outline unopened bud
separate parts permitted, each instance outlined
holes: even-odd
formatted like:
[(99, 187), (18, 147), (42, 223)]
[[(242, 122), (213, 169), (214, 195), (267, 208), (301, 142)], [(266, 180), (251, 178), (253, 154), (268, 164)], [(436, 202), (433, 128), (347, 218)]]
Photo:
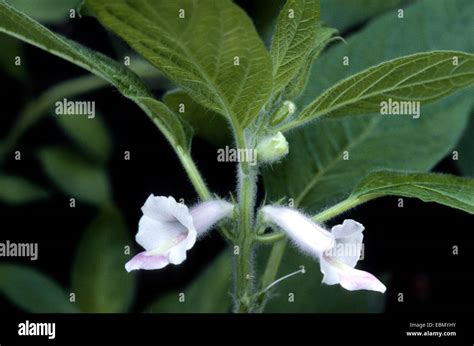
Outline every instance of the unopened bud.
[(270, 124), (274, 126), (280, 123), (286, 119), (290, 116), (294, 114), (296, 110), (296, 106), (293, 102), (289, 101), (284, 101), (282, 106), (271, 116), (270, 120)]
[(258, 162), (262, 162), (268, 163), (276, 161), (288, 154), (289, 150), (288, 142), (281, 132), (276, 133), (276, 134), (263, 138), (258, 144), (256, 148), (257, 154)]

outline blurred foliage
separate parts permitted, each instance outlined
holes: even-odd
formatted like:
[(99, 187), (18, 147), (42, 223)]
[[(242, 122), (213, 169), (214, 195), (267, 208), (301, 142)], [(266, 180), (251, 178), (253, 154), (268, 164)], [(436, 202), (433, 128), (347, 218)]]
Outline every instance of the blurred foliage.
[(304, 265), (305, 270), (305, 274), (299, 274), (281, 282), (275, 286), (265, 307), (265, 312), (272, 313), (313, 312), (324, 313), (328, 312), (335, 313), (339, 312), (346, 313), (382, 312), (386, 296), (378, 292), (364, 291), (355, 291), (351, 292), (346, 290), (339, 285), (335, 285), (329, 286), (322, 283), (322, 275), (320, 271), (320, 265), (312, 258), (302, 255), (298, 250), (293, 247), (289, 247), (285, 252), (281, 268), (278, 274), (282, 276), (298, 270), (301, 265)]
[(72, 275), (72, 291), (76, 293), (77, 303), (83, 312), (126, 312), (133, 300), (135, 285), (135, 273), (127, 273), (124, 268), (125, 264), (131, 257), (125, 254), (126, 247), (131, 248), (132, 243), (120, 212), (115, 207), (109, 206), (101, 209), (98, 215), (86, 229), (76, 254)]
[(23, 178), (17, 176), (0, 174), (0, 201), (2, 202), (16, 205), (35, 201), (46, 198), (48, 194), (43, 188)]
[(365, 21), (390, 9), (394, 8), (398, 5), (402, 4), (402, 0), (360, 0), (356, 1), (352, 0), (321, 0), (321, 19), (328, 25), (336, 28), (341, 32)]
[(133, 300), (135, 288), (135, 275), (127, 273), (124, 269), (125, 262), (131, 257), (125, 254), (125, 248), (131, 246), (131, 241), (119, 211), (114, 206), (107, 206), (102, 209), (86, 230), (77, 251), (72, 274), (72, 289), (68, 294), (54, 280), (34, 269), (24, 265), (6, 264), (0, 264), (0, 292), (17, 305), (26, 311), (38, 313), (92, 312), (127, 312)]
[[(167, 293), (160, 297), (148, 307), (144, 312), (159, 313), (222, 313), (231, 311), (231, 282), (232, 278), (230, 250), (226, 249), (226, 251), (217, 257), (191, 284), (179, 291), (175, 291)], [(180, 298), (184, 298), (184, 301), (180, 301)], [(185, 296), (180, 296), (183, 292)]]
[(56, 116), (57, 122), (64, 131), (85, 153), (100, 162), (105, 162), (109, 160), (112, 152), (112, 140), (108, 129), (104, 123), (100, 114), (97, 114), (93, 119), (89, 119), (83, 116), (65, 115)]
[(82, 0), (6, 0), (6, 2), (33, 18), (42, 23), (49, 24), (58, 24), (68, 19), (70, 14), (70, 9), (76, 10)]
[(2, 33), (0, 33), (0, 69), (10, 76), (20, 81), (25, 81), (27, 74), (26, 68), (24, 63), (17, 65), (15, 63), (15, 58), (23, 56), (23, 51), (21, 42), (15, 38)]
[[(386, 11), (405, 2), (401, 0), (321, 0), (321, 20), (326, 24), (331, 27), (337, 28), (341, 33)], [(260, 0), (258, 1), (253, 1), (252, 4), (247, 4), (246, 1), (240, 1), (244, 4), (250, 6), (255, 14), (255, 24), (260, 33), (268, 44), (271, 39), (278, 14), (281, 9), (285, 4), (285, 0)]]
[(107, 173), (103, 167), (87, 160), (75, 152), (69, 149), (60, 147), (48, 147), (39, 150), (38, 157), (45, 172), (56, 185), (66, 194), (75, 199), (100, 206), (108, 203), (111, 199), (111, 189)]
[(68, 294), (54, 281), (38, 271), (23, 265), (7, 264), (0, 264), (0, 292), (10, 299), (14, 303), (26, 311), (36, 313), (63, 313), (78, 312), (74, 305), (70, 302)]

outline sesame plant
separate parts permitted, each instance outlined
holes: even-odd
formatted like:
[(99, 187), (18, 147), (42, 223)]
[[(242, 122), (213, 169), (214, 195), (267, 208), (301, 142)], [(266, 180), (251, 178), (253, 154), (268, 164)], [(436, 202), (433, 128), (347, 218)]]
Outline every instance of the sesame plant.
[[(453, 148), (464, 128), (472, 105), (472, 89), (468, 89), (474, 82), (474, 58), (472, 45), (462, 49), (442, 49), (451, 42), (428, 46), (426, 50), (402, 54), (398, 52), (381, 57), (366, 46), (369, 66), (358, 66), (357, 57), (350, 54), (351, 44), (338, 36), (338, 31), (321, 22), (319, 0), (287, 0), (278, 15), (270, 42), (266, 45), (246, 13), (230, 0), (85, 0), (81, 11), (95, 17), (105, 27), (123, 40), (175, 85), (160, 100), (154, 97), (147, 85), (137, 74), (123, 64), (55, 33), (5, 2), (0, 0), (0, 31), (31, 44), (81, 67), (115, 86), (122, 95), (139, 106), (169, 143), (169, 150), (174, 150), (199, 198), (197, 203), (189, 205), (177, 202), (178, 197), (161, 196), (159, 191), (151, 191), (142, 208), (143, 215), (139, 221), (136, 242), (145, 249), (129, 259), (121, 271), (156, 270), (183, 263), (197, 241), (211, 232), (218, 232), (227, 242), (233, 264), (230, 272), (220, 258), (204, 277), (209, 282), (220, 280), (232, 282), (231, 286), (224, 285), (222, 298), (217, 291), (214, 298), (234, 312), (264, 312), (283, 282), (291, 282), (297, 274), (306, 281), (320, 281), (313, 268), (322, 273), (322, 283), (332, 287), (338, 285), (349, 291), (369, 290), (382, 295), (390, 285), (386, 280), (356, 267), (361, 256), (364, 225), (349, 218), (331, 227), (324, 224), (365, 202), (388, 195), (421, 199), (474, 214), (474, 181), (468, 178), (429, 172), (433, 166)], [(191, 154), (193, 136), (203, 137), (218, 146), (216, 160), (236, 162), (236, 190), (218, 197), (208, 186)], [(308, 257), (309, 264), (295, 264), (292, 271), (282, 272), (281, 264), (294, 248)], [(323, 53), (328, 46), (334, 54), (326, 59)], [(264, 189), (264, 199), (257, 200), (258, 188)], [(317, 69), (323, 58), (326, 70)], [(261, 264), (257, 269), (257, 256)]]

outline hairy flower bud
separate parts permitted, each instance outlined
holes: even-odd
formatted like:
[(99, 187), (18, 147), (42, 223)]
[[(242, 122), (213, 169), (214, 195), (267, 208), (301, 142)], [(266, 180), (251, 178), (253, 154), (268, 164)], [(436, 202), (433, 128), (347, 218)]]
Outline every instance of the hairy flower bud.
[(289, 150), (288, 142), (281, 132), (276, 133), (276, 134), (263, 138), (258, 144), (256, 148), (258, 162), (263, 163), (270, 163), (278, 160), (288, 154)]
[(281, 107), (273, 114), (272, 115), (270, 119), (270, 123), (273, 127), (274, 126), (280, 123), (286, 119), (290, 116), (294, 114), (296, 110), (296, 106), (293, 102), (289, 101), (284, 101)]

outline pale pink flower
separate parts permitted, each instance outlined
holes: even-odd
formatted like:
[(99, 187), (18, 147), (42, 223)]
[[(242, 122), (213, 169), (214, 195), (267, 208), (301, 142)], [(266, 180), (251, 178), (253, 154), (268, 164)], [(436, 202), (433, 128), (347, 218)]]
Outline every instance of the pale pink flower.
[(142, 208), (143, 215), (139, 222), (139, 229), (135, 239), (146, 251), (139, 253), (125, 265), (127, 271), (142, 269), (160, 269), (171, 263), (177, 265), (182, 263), (186, 258), (186, 252), (193, 247), (198, 237), (208, 231), (215, 224), (232, 213), (233, 205), (225, 201), (219, 200), (204, 201), (189, 210), (187, 206), (178, 202), (172, 197), (155, 196), (150, 195)]

